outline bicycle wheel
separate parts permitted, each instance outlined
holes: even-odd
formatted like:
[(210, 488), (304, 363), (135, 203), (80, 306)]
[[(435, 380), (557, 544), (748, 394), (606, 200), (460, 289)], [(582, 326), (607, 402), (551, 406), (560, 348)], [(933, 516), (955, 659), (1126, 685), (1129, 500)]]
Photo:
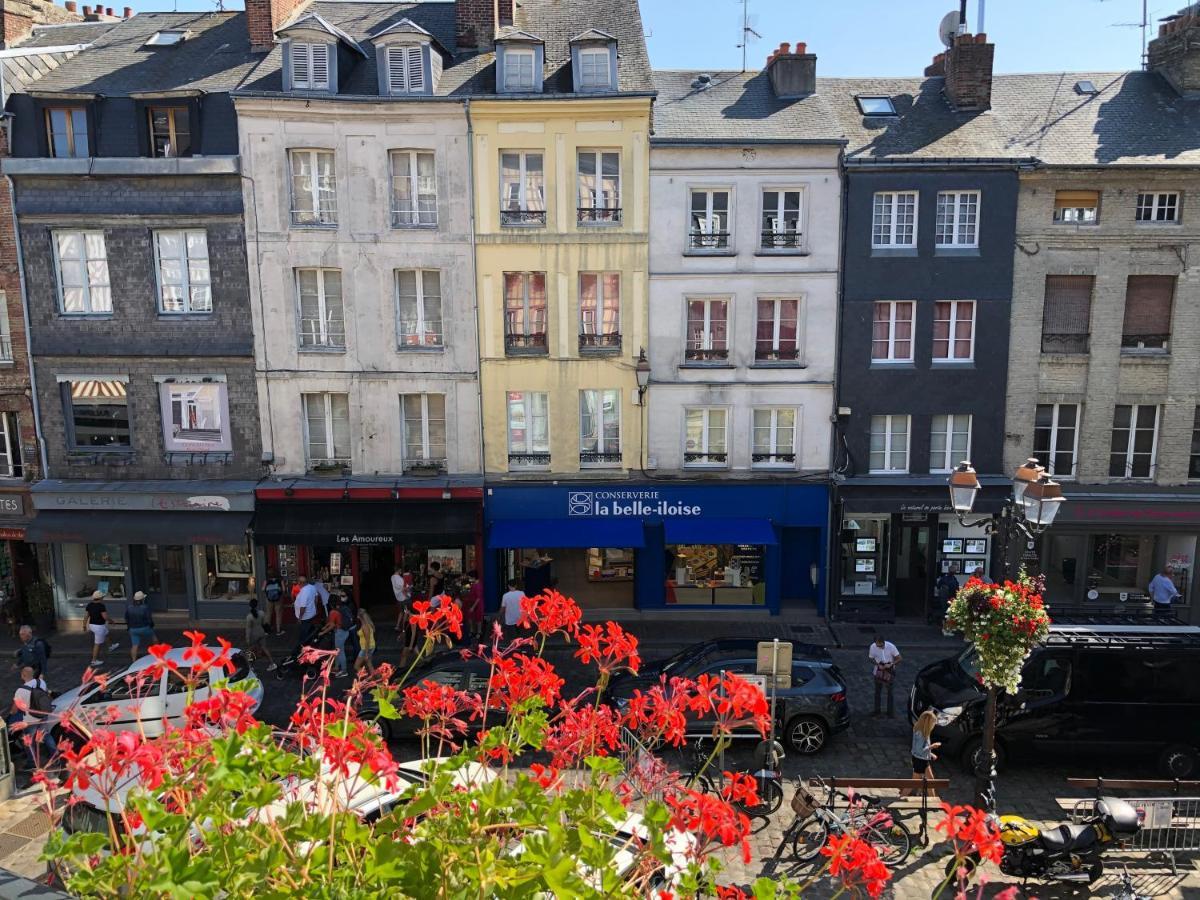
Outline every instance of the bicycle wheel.
[(794, 831), (792, 846), (793, 857), (802, 862), (809, 862), (817, 859), (829, 836), (828, 827), (824, 821), (812, 815), (801, 824)]
[(863, 827), (859, 834), (860, 838), (874, 847), (881, 861), (890, 866), (903, 862), (909, 854), (911, 847), (911, 835), (902, 823), (894, 819), (885, 820), (881, 819)]
[(783, 791), (782, 786), (778, 779), (761, 775), (755, 776), (756, 788), (760, 803), (756, 804), (737, 804), (741, 811), (752, 817), (770, 817), (781, 807), (783, 799)]

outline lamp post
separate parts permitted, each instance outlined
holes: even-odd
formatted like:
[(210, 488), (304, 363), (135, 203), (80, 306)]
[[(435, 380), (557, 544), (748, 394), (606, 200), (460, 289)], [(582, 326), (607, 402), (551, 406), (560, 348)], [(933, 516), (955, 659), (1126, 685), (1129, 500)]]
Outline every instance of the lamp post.
[[(979, 480), (969, 461), (964, 461), (952, 472), (948, 481), (952, 507), (960, 524), (965, 527), (983, 527), (988, 535), (998, 535), (1000, 539), (1004, 578), (1008, 580), (1010, 569), (1010, 544), (1016, 535), (1031, 540), (1051, 526), (1064, 500), (1060, 487), (1034, 457), (1029, 459), (1015, 471), (1012, 481), (1012, 494), (1004, 502), (997, 518), (989, 516), (973, 521), (966, 519), (972, 512), (979, 489)], [(975, 805), (994, 812), (995, 788), (995, 734), (998, 688), (988, 684), (982, 742), (981, 755), (975, 766), (976, 788)]]
[(651, 367), (646, 356), (645, 349), (641, 348), (635, 367), (635, 375), (638, 391), (638, 405), (644, 405), (644, 398), (647, 391), (651, 374)]

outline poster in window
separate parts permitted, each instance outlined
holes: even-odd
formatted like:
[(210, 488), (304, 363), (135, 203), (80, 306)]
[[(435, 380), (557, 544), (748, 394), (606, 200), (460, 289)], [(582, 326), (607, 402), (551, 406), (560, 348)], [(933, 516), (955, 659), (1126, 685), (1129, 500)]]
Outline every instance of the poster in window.
[(462, 574), (463, 553), (462, 549), (429, 549), (427, 559), (427, 564), (438, 562), (443, 573)]
[(981, 558), (967, 559), (962, 562), (962, 570), (965, 575), (970, 576), (977, 573), (981, 578), (984, 573), (986, 560)]
[(232, 450), (227, 407), (227, 385), (222, 382), (182, 380), (163, 383), (160, 387), (165, 450), (169, 452), (226, 452)]
[(961, 539), (944, 539), (942, 542), (942, 554), (959, 554), (963, 553), (964, 541)]
[(87, 544), (88, 574), (124, 574), (123, 555), (123, 549), (122, 545), (104, 544)]
[(987, 554), (987, 538), (981, 539), (967, 539), (965, 542), (965, 553), (970, 554)]
[(246, 547), (241, 545), (218, 545), (216, 549), (217, 565), (217, 576), (222, 577), (233, 577), (247, 575), (252, 573), (250, 554)]
[(855, 569), (856, 573), (873, 573), (875, 570), (875, 560), (870, 558), (855, 559)]
[(877, 542), (875, 538), (857, 538), (855, 544), (855, 549), (857, 553), (872, 553), (876, 551)]

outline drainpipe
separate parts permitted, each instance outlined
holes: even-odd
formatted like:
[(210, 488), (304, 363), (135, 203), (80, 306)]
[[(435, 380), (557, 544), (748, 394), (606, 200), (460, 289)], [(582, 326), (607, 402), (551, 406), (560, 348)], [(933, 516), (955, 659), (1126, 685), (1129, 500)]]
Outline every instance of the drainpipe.
[[(256, 181), (239, 170), (239, 176), (250, 184), (251, 204), (254, 218), (255, 254), (255, 266), (258, 289), (258, 308), (263, 345), (263, 366), (264, 378), (263, 383), (265, 395), (270, 452), (274, 455), (274, 422), (271, 398), (271, 380), (270, 375), (268, 333), (265, 320), (265, 299), (263, 294), (262, 253), (257, 213)], [(243, 216), (244, 229), (249, 227), (244, 209)], [(257, 371), (257, 360), (255, 360), (255, 368)]]
[[(476, 383), (477, 387), (480, 463), (481, 477), (486, 472), (485, 439), (481, 369), (481, 327), (479, 317), (479, 294), (476, 237), (476, 221), (474, 181), (474, 133), (471, 115), (470, 98), (463, 98), (463, 106), (467, 124), (468, 156), (468, 196), (469, 208), (471, 267), (475, 343), (476, 351)], [(478, 563), (482, 567), (482, 559)]]
[[(26, 277), (24, 264), (22, 239), (16, 212), (15, 193), (15, 185), (11, 175), (5, 176), (9, 193), (13, 225), (14, 240), (17, 259), (23, 320), (25, 328), (25, 341), (30, 382), (30, 390), (34, 419), (35, 433), (38, 444), (42, 480), (49, 477), (46, 443), (42, 430), (42, 418), (33, 359), (31, 335), (31, 321), (27, 299)], [(11, 138), (11, 125), (8, 132)]]
[(840, 534), (841, 500), (838, 491), (838, 470), (837, 459), (841, 444), (840, 435), (841, 424), (838, 414), (841, 384), (841, 353), (844, 321), (844, 286), (846, 262), (846, 239), (848, 204), (848, 178), (844, 167), (845, 147), (839, 150), (838, 161), (839, 180), (841, 192), (836, 308), (836, 336), (834, 348), (834, 386), (831, 416), (830, 451), (830, 485), (831, 499), (836, 498), (836, 502), (829, 503), (829, 518), (827, 530), (825, 594), (825, 617), (827, 628), (837, 641), (831, 626), (833, 622), (835, 559), (841, 559), (836, 548), (836, 542)]

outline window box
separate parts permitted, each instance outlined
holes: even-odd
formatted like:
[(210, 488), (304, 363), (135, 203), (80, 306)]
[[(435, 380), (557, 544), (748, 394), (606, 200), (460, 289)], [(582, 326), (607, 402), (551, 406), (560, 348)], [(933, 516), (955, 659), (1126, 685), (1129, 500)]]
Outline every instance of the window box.
[(404, 471), (407, 474), (420, 475), (430, 475), (444, 473), (447, 468), (446, 459), (426, 459), (422, 460), (407, 461), (404, 465)]

